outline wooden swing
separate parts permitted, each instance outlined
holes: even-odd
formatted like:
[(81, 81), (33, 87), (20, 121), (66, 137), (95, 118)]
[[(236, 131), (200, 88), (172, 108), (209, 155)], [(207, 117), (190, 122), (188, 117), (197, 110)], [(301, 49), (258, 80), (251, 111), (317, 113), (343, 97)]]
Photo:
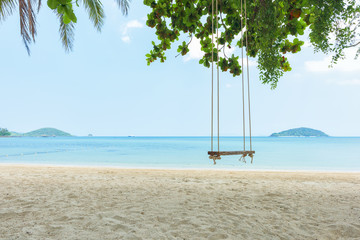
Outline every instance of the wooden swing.
[[(241, 156), (239, 160), (246, 162), (246, 158), (247, 156), (251, 158), (251, 164), (253, 161), (253, 157), (255, 153), (252, 149), (251, 121), (250, 100), (249, 70), (248, 54), (246, 54), (247, 68), (247, 80), (248, 102), (249, 130), (250, 150), (246, 150), (245, 127), (245, 112), (244, 73), (244, 47), (243, 40), (244, 38), (243, 27), (241, 31), (242, 49), (242, 93), (243, 115), (243, 150), (239, 151), (220, 151), (220, 127), (219, 120), (220, 116), (219, 97), (220, 96), (219, 89), (219, 59), (218, 54), (216, 59), (217, 69), (217, 146), (217, 151), (214, 151), (213, 147), (214, 137), (213, 131), (214, 127), (214, 95), (214, 48), (212, 48), (212, 63), (211, 67), (212, 73), (211, 80), (211, 151), (208, 151), (209, 159), (213, 160), (214, 164), (216, 164), (216, 160), (220, 160), (222, 156), (239, 155)], [(243, 26), (243, 17), (245, 14), (245, 28), (247, 28), (246, 17), (246, 0), (244, 2), (244, 6), (245, 10), (243, 16), (243, 0), (241, 0), (241, 26)], [(218, 18), (216, 24), (216, 42), (217, 54), (219, 51), (219, 35)], [(214, 0), (212, 0), (212, 29), (214, 29)], [(218, 15), (218, 0), (216, 0), (216, 18)], [(247, 30), (245, 33), (246, 48), (248, 45)], [(212, 45), (214, 45), (214, 31), (212, 31)]]

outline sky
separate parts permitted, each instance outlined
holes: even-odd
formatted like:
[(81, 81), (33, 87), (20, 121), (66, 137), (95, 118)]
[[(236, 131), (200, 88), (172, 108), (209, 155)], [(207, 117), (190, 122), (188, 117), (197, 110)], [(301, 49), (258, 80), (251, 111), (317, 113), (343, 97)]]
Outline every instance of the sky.
[[(31, 45), (31, 56), (28, 56), (20, 35), (19, 20), (16, 12), (0, 24), (0, 127), (19, 132), (26, 132), (45, 127), (54, 127), (78, 136), (90, 135), (98, 136), (210, 136), (210, 113), (211, 71), (198, 63), (201, 53), (198, 42), (194, 40), (191, 45), (189, 55), (176, 57), (177, 44), (173, 45), (172, 49), (166, 53), (168, 60), (164, 63), (156, 62), (147, 67), (145, 55), (152, 49), (151, 41), (157, 41), (154, 30), (145, 26), (146, 16), (151, 10), (140, 1), (132, 1), (129, 15), (124, 17), (113, 1), (104, 1), (106, 17), (101, 33), (94, 28), (82, 8), (74, 7), (78, 20), (75, 31), (74, 51), (66, 53), (61, 45), (56, 16), (44, 4), (37, 19), (38, 25), (38, 33), (35, 44)], [(313, 48), (307, 43), (301, 52), (288, 57), (293, 70), (284, 74), (275, 90), (271, 90), (269, 85), (261, 84), (255, 58), (250, 60), (251, 103), (252, 135), (257, 136), (267, 136), (274, 132), (299, 127), (308, 127), (321, 130), (332, 136), (360, 136), (360, 59), (354, 61), (355, 49), (350, 49), (347, 53), (347, 58), (332, 68), (328, 68), (331, 57), (320, 53), (315, 54)], [(228, 73), (220, 73), (220, 136), (242, 136), (241, 77), (233, 77)], [(303, 39), (308, 42), (306, 35)]]

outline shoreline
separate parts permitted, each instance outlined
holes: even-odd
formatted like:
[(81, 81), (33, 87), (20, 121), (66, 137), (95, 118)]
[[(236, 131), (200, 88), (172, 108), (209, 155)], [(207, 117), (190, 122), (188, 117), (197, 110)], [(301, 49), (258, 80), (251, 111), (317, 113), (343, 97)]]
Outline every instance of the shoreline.
[(252, 169), (230, 168), (214, 168), (208, 167), (204, 168), (168, 167), (146, 167), (128, 166), (130, 167), (122, 166), (111, 166), (89, 165), (72, 165), (50, 164), (34, 164), (12, 163), (0, 163), (0, 167), (27, 167), (32, 168), (30, 167), (57, 168), (64, 168), (87, 169), (98, 169), (107, 170), (105, 169), (113, 170), (117, 169), (118, 170), (146, 170), (153, 171), (151, 170), (158, 171), (156, 170), (163, 171), (202, 171), (207, 172), (205, 171), (213, 172), (211, 171), (218, 172), (248, 172), (277, 173), (322, 173), (327, 174), (325, 173), (356, 174), (360, 174), (360, 169), (359, 171), (327, 170), (304, 170), (302, 169), (298, 170), (294, 170), (288, 169), (290, 170), (278, 169)]

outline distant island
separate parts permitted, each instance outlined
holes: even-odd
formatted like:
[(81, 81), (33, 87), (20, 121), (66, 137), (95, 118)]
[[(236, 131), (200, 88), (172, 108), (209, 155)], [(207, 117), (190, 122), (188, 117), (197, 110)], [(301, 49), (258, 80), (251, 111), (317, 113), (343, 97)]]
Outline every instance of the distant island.
[(68, 137), (72, 136), (72, 135), (66, 132), (53, 128), (43, 128), (23, 134), (23, 136), (28, 137)]
[(10, 131), (12, 132), (9, 131), (5, 128), (0, 128), (0, 138), (1, 136), (6, 137), (4, 136), (13, 137), (71, 137), (72, 135), (66, 132), (53, 128), (43, 128), (33, 131), (26, 133), (21, 133)]
[(328, 135), (323, 132), (322, 131), (309, 128), (301, 127), (302, 128), (297, 128), (291, 129), (277, 133), (274, 133), (269, 136), (271, 137), (329, 137)]
[(5, 128), (0, 128), (0, 137), (6, 137), (11, 135), (11, 133)]

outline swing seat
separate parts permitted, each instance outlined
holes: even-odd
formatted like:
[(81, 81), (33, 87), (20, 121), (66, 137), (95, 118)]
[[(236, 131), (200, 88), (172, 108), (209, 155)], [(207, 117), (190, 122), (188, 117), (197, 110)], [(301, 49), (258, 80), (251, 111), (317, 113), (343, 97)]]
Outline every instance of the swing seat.
[(251, 156), (255, 154), (255, 151), (208, 151), (209, 158), (212, 159), (214, 158), (212, 157), (217, 157), (229, 155), (238, 155), (247, 156)]

